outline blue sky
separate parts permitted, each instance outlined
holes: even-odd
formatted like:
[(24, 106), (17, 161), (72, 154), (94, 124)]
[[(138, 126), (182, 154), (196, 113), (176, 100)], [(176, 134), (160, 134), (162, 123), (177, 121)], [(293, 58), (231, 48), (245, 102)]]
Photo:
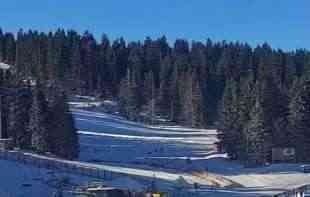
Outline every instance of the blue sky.
[(111, 38), (123, 36), (128, 40), (142, 40), (147, 36), (154, 38), (158, 37), (164, 34), (171, 40), (178, 38), (185, 38), (189, 40), (199, 40), (203, 41), (208, 37), (214, 40), (224, 40), (233, 41), (235, 40), (246, 41), (253, 45), (266, 41), (276, 48), (290, 49), (299, 48), (310, 48), (310, 0), (304, 0), (184, 0), (72, 0), (2, 0), (0, 6), (0, 25), (4, 31), (11, 31), (16, 32), (20, 27), (26, 30), (30, 28), (42, 31), (56, 30), (59, 27), (67, 29), (73, 29), (83, 32), (87, 30), (93, 33), (98, 39), (102, 33), (106, 33)]

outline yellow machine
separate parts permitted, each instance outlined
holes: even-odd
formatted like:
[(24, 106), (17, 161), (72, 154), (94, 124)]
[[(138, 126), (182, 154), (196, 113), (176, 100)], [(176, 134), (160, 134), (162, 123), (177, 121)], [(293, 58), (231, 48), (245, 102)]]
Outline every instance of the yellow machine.
[(169, 193), (161, 192), (156, 192), (152, 193), (148, 193), (147, 192), (146, 197), (169, 197), (168, 194)]

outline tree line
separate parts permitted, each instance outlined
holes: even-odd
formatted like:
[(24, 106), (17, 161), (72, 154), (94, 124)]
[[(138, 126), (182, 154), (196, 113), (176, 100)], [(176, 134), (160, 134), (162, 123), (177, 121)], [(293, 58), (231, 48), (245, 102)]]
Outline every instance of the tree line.
[(66, 94), (60, 82), (53, 81), (48, 84), (42, 84), (38, 81), (32, 80), (32, 84), (16, 84), (16, 81), (13, 81), (14, 77), (14, 73), (10, 72), (11, 76), (12, 77), (8, 78), (9, 82), (4, 84), (2, 79), (1, 86), (8, 89), (2, 89), (2, 94), (7, 94), (4, 99), (6, 100), (5, 105), (1, 109), (4, 114), (5, 120), (3, 129), (7, 132), (5, 137), (11, 138), (14, 147), (24, 150), (30, 150), (40, 154), (50, 153), (59, 157), (69, 159), (74, 159), (78, 157), (79, 153), (79, 141), (77, 131), (75, 127), (74, 120), (70, 112)]
[(131, 42), (127, 43), (123, 37), (112, 41), (104, 34), (99, 43), (90, 32), (86, 32), (82, 35), (73, 30), (67, 31), (60, 29), (55, 32), (44, 33), (35, 31), (19, 31), (16, 37), (11, 33), (0, 32), (0, 61), (15, 65), (19, 78), (37, 77), (43, 83), (53, 80), (58, 80), (62, 82), (66, 90), (72, 94), (96, 95), (105, 98), (117, 98), (120, 106), (120, 112), (129, 119), (139, 121), (146, 121), (152, 124), (159, 118), (165, 119), (182, 125), (199, 128), (215, 127), (219, 128), (221, 142), (220, 146), (233, 158), (263, 164), (271, 161), (271, 150), (275, 147), (295, 147), (299, 162), (309, 159), (310, 139), (308, 128), (310, 113), (309, 80), (310, 52), (305, 49), (286, 51), (279, 49), (274, 49), (266, 43), (252, 48), (248, 43), (222, 41), (218, 43), (208, 39), (204, 42), (194, 41), (190, 42), (184, 39), (177, 39), (171, 47), (165, 36), (157, 39), (152, 39), (148, 37), (143, 41)]
[(49, 152), (63, 158), (72, 159), (77, 158), (79, 154), (79, 141), (77, 131), (75, 127), (73, 116), (70, 112), (66, 94), (59, 83), (48, 84), (48, 90), (41, 88), (41, 84), (37, 84), (33, 91), (32, 104), (29, 111), (30, 113), (29, 122), (26, 128), (26, 136), (31, 133), (31, 137), (29, 141), (23, 144), (27, 148), (28, 143), (30, 143), (30, 147), (37, 152), (42, 153)]

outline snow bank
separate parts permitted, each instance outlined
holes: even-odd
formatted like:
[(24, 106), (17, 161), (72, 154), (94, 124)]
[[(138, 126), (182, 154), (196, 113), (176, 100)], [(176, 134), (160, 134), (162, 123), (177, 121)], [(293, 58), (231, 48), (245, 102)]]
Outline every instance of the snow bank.
[(124, 135), (117, 134), (103, 133), (101, 131), (101, 133), (85, 131), (78, 131), (79, 134), (96, 136), (107, 137), (122, 138), (139, 140), (148, 141), (160, 141), (165, 142), (170, 141), (186, 143), (190, 143), (194, 144), (198, 143), (201, 144), (212, 145), (216, 142), (219, 140), (217, 138), (213, 138), (207, 137), (209, 138), (195, 137), (187, 137), (189, 138), (181, 137), (156, 137), (158, 136), (150, 137), (144, 136)]
[(0, 62), (0, 69), (7, 70), (11, 68), (11, 65), (10, 65)]

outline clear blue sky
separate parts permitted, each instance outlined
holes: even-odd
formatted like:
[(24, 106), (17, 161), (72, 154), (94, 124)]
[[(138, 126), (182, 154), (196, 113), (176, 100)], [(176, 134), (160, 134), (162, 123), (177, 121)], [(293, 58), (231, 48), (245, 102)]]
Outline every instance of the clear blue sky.
[(303, 48), (310, 48), (310, 0), (151, 0), (38, 0), (2, 0), (0, 6), (0, 25), (4, 31), (11, 31), (15, 32), (20, 28), (27, 30), (28, 28), (44, 31), (54, 30), (59, 27), (67, 29), (73, 29), (83, 32), (87, 30), (93, 33), (98, 39), (104, 31), (111, 38), (123, 36), (128, 40), (140, 40), (150, 36), (154, 38), (164, 34), (171, 40), (178, 38), (186, 38), (189, 40), (199, 40), (203, 41), (209, 37), (214, 40), (220, 40), (224, 39), (230, 41), (237, 40), (246, 41), (253, 45), (267, 41), (274, 47), (286, 49)]

